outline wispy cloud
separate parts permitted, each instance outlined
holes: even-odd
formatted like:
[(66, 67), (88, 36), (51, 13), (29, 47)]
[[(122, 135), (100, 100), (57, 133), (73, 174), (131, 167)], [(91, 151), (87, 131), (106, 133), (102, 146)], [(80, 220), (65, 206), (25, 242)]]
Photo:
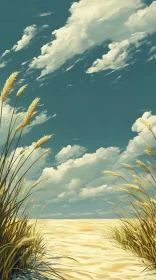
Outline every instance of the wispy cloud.
[(41, 13), (37, 16), (42, 17), (51, 16), (49, 15), (54, 14), (54, 12), (47, 12), (45, 13)]
[(152, 52), (156, 52), (156, 46), (155, 46), (151, 47), (151, 48), (149, 52), (149, 54), (154, 53)]
[(4, 68), (6, 66), (7, 62), (2, 61), (4, 62), (0, 63), (0, 68)]
[(53, 117), (51, 118), (55, 118), (57, 115), (57, 114), (55, 114), (51, 116)]
[(3, 57), (8, 54), (12, 51), (15, 51), (16, 52), (26, 48), (30, 43), (34, 36), (35, 36), (37, 29), (36, 25), (33, 25), (29, 26), (24, 29), (22, 38), (13, 46), (11, 50), (7, 50), (3, 53), (1, 57)]
[[(26, 49), (30, 44), (36, 35), (43, 30), (49, 27), (49, 25), (46, 25), (40, 26), (38, 29), (35, 23), (34, 25), (29, 26), (24, 29), (23, 31), (23, 35), (21, 39), (9, 50), (4, 50), (6, 51), (2, 54), (1, 58), (2, 58), (7, 55), (11, 52), (13, 52), (11, 51), (17, 52), (23, 49)], [(27, 61), (26, 61), (21, 64), (24, 65), (29, 62)]]
[(147, 61), (148, 62), (153, 60), (156, 59), (156, 46), (152, 46), (148, 54), (150, 55), (150, 56)]

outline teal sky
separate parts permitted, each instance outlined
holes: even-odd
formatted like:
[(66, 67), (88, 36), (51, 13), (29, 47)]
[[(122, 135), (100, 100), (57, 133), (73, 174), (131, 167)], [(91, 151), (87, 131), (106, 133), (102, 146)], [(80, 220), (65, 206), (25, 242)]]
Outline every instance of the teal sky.
[[(145, 126), (138, 121), (139, 118), (147, 119), (156, 131), (156, 12), (156, 1), (116, 0), (82, 0), (78, 1), (58, 0), (40, 0), (16, 1), (1, 0), (0, 19), (0, 32), (1, 36), (0, 53), (0, 84), (2, 88), (6, 80), (13, 71), (20, 71), (19, 78), (15, 86), (15, 90), (9, 95), (9, 99), (4, 106), (3, 119), (10, 119), (16, 90), (25, 84), (29, 84), (18, 101), (18, 111), (26, 110), (32, 101), (37, 97), (41, 98), (37, 115), (33, 118), (32, 122), (25, 130), (18, 149), (17, 154), (21, 151), (21, 147), (28, 146), (31, 151), (33, 143), (45, 135), (55, 134), (42, 148), (38, 149), (23, 168), (20, 174), (47, 148), (51, 148), (50, 153), (44, 155), (43, 159), (38, 162), (26, 176), (28, 189), (36, 180), (49, 176), (48, 180), (44, 181), (34, 188), (36, 203), (32, 217), (36, 216), (42, 206), (47, 202), (47, 206), (40, 218), (111, 218), (109, 201), (117, 202), (120, 193), (121, 180), (103, 174), (102, 170), (114, 170), (132, 180), (131, 173), (121, 166), (123, 162), (136, 165), (137, 157), (145, 159), (143, 153), (145, 145), (141, 137), (146, 138), (155, 149), (155, 142)], [(7, 120), (2, 122), (0, 146), (4, 144), (8, 125)], [(23, 116), (17, 120), (22, 121)]]

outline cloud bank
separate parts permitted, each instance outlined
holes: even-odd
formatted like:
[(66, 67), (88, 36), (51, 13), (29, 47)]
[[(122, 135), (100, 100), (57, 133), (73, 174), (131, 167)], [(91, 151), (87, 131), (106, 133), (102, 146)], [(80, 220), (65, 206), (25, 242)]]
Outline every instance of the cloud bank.
[[(106, 148), (102, 147), (98, 149), (93, 153), (85, 153), (82, 155), (74, 153), (75, 158), (69, 159), (66, 156), (66, 162), (64, 156), (62, 162), (57, 163), (56, 167), (45, 167), (39, 179), (46, 177), (49, 177), (48, 181), (40, 185), (38, 189), (38, 196), (39, 200), (42, 192), (42, 199), (46, 201), (47, 197), (51, 203), (71, 203), (75, 201), (80, 201), (88, 199), (106, 199), (109, 194), (115, 197), (115, 195), (120, 185), (120, 179), (115, 178), (102, 173), (105, 170), (112, 170), (118, 172), (125, 177), (125, 168), (120, 164), (122, 163), (135, 164), (135, 160), (140, 156), (144, 154), (145, 145), (144, 140), (145, 139), (150, 143), (153, 148), (155, 148), (156, 144), (152, 135), (144, 124), (142, 124), (138, 118), (132, 126), (132, 131), (137, 132), (137, 136), (130, 140), (125, 150), (121, 153), (119, 147), (110, 147)], [(154, 133), (156, 133), (156, 116), (149, 112), (145, 112), (142, 116), (143, 120), (148, 120), (152, 125)], [(58, 153), (57, 156), (62, 154), (62, 156), (67, 153), (67, 146)], [(126, 175), (128, 180), (132, 180), (131, 171), (126, 170)], [(69, 145), (69, 157), (71, 157), (71, 153), (72, 147), (74, 152), (74, 146)]]
[[(60, 152), (55, 155), (56, 167), (50, 166), (49, 160), (51, 155), (45, 154), (30, 170), (26, 176), (27, 181), (26, 188), (31, 187), (34, 181), (46, 178), (48, 179), (35, 187), (35, 198), (39, 205), (43, 205), (48, 202), (49, 207), (56, 205), (67, 206), (73, 210), (73, 203), (79, 202), (79, 207), (85, 200), (85, 213), (91, 213), (90, 216), (94, 215), (102, 217), (108, 211), (107, 207), (98, 213), (90, 212), (93, 201), (95, 201), (98, 209), (102, 202), (103, 204), (109, 200), (115, 199), (118, 194), (121, 183), (120, 179), (104, 174), (103, 175), (103, 170), (111, 170), (119, 172), (123, 176), (125, 177), (125, 168), (120, 164), (122, 163), (135, 164), (135, 160), (141, 155), (142, 155), (145, 148), (144, 138), (148, 141), (154, 149), (156, 146), (155, 140), (145, 125), (143, 124), (137, 119), (132, 126), (132, 131), (138, 133), (135, 137), (129, 141), (125, 150), (121, 152), (118, 147), (101, 147), (92, 153), (88, 153), (86, 148), (79, 145), (69, 145), (61, 149)], [(13, 109), (10, 105), (6, 103), (3, 109), (3, 119), (2, 123), (0, 145), (4, 145), (6, 138), (10, 119)], [(41, 147), (34, 151), (31, 156), (26, 162), (19, 172), (18, 177), (22, 176), (22, 175), (41, 154), (45, 151), (44, 147)], [(24, 134), (29, 132), (37, 125), (43, 123), (49, 119), (44, 111), (38, 115), (24, 131)], [(145, 112), (141, 117), (145, 120), (149, 121), (153, 128), (154, 133), (156, 134), (156, 115), (152, 115), (152, 112)], [(27, 147), (27, 150), (21, 162), (24, 161), (27, 156), (34, 148), (34, 142)], [(126, 178), (128, 181), (132, 180), (131, 171), (126, 170)], [(18, 147), (15, 154), (15, 159), (19, 155), (23, 148), (24, 147)], [(23, 111), (17, 122), (17, 126), (23, 118), (25, 113)], [(13, 167), (11, 172), (14, 171), (19, 161), (18, 159), (16, 163)], [(12, 152), (7, 160), (9, 161), (12, 155)], [(15, 112), (15, 117), (17, 116), (17, 112)], [(62, 213), (59, 217), (63, 217)]]

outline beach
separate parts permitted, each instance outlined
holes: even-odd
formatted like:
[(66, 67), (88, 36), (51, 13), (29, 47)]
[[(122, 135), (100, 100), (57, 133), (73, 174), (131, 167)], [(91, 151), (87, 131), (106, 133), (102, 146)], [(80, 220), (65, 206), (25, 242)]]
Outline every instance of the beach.
[[(100, 280), (104, 279), (123, 280), (152, 280), (156, 279), (156, 275), (150, 272), (141, 273), (145, 267), (140, 259), (135, 256), (130, 252), (118, 248), (106, 238), (110, 226), (118, 225), (120, 221), (113, 219), (93, 219), (95, 220), (87, 219), (61, 220), (52, 219), (50, 220), (47, 219), (43, 220), (37, 220), (37, 227), (44, 237), (44, 241), (47, 245), (47, 253), (53, 257), (60, 256), (67, 256), (76, 259), (78, 263), (72, 260), (64, 258), (56, 260), (59, 265), (52, 264), (53, 269), (57, 267), (62, 269), (69, 270), (68, 273), (71, 280), (79, 279), (84, 280), (90, 279), (89, 274), (93, 279)], [(52, 258), (51, 263), (57, 263)], [(31, 220), (29, 221), (33, 222), (35, 221)]]

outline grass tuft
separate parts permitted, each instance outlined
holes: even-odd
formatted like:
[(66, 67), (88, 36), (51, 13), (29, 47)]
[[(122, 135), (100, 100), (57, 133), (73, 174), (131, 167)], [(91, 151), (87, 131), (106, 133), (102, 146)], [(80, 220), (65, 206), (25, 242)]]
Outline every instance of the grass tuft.
[[(46, 253), (45, 250), (46, 246), (43, 242), (43, 238), (40, 233), (36, 231), (36, 224), (30, 224), (28, 219), (29, 215), (27, 208), (28, 200), (32, 194), (34, 189), (41, 181), (37, 181), (28, 191), (24, 186), (26, 180), (24, 177), (28, 171), (45, 153), (49, 152), (50, 149), (46, 149), (41, 156), (37, 158), (29, 168), (18, 178), (18, 174), (20, 170), (34, 150), (38, 148), (51, 138), (51, 136), (45, 136), (37, 141), (36, 145), (33, 150), (26, 157), (25, 153), (27, 147), (22, 150), (19, 155), (15, 159), (15, 153), (21, 138), (23, 130), (30, 122), (36, 112), (34, 112), (39, 102), (40, 98), (36, 98), (31, 104), (28, 109), (23, 120), (23, 122), (14, 129), (15, 126), (20, 113), (15, 115), (17, 101), (27, 86), (25, 85), (18, 90), (8, 130), (7, 138), (0, 158), (0, 279), (3, 280), (11, 279), (15, 275), (27, 272), (38, 273), (40, 276), (45, 274), (45, 273), (49, 275), (50, 279), (65, 279), (59, 274), (58, 270), (53, 269), (45, 260)], [(0, 125), (3, 121), (3, 104), (7, 99), (8, 95), (13, 89), (14, 83), (18, 76), (18, 72), (14, 72), (7, 80), (1, 92), (1, 106)], [(8, 154), (14, 141), (17, 135), (17, 141), (11, 158), (8, 163)], [(17, 160), (20, 160), (15, 169), (12, 168)], [(34, 200), (31, 200), (32, 209), (35, 207)], [(19, 164), (25, 155), (26, 158), (21, 165)], [(14, 130), (14, 134), (11, 138), (11, 132)], [(20, 130), (19, 135), (15, 134)]]
[[(122, 217), (116, 212), (112, 212), (120, 219), (120, 225), (117, 227), (110, 227), (110, 232), (109, 239), (115, 242), (116, 245), (125, 250), (128, 250), (135, 254), (137, 257), (141, 258), (146, 267), (143, 271), (152, 270), (154, 273), (156, 270), (156, 194), (155, 192), (156, 188), (155, 184), (156, 180), (155, 176), (156, 168), (150, 161), (147, 161), (149, 168), (146, 164), (139, 160), (136, 161), (139, 167), (143, 169), (144, 173), (138, 173), (131, 165), (125, 164), (121, 164), (131, 171), (137, 173), (132, 175), (134, 179), (134, 184), (122, 184), (127, 188), (119, 188), (123, 191), (129, 196), (124, 199), (126, 203), (131, 211), (127, 211), (122, 208), (117, 206), (122, 211), (123, 215)], [(155, 162), (156, 157), (149, 143), (146, 140), (145, 142), (147, 149), (143, 151), (153, 158)], [(156, 140), (156, 137), (153, 131), (151, 124), (145, 120), (141, 119), (140, 120), (148, 129)], [(122, 176), (115, 172), (111, 171), (105, 171), (102, 173), (113, 175), (125, 180)], [(116, 204), (109, 202), (115, 206)]]

